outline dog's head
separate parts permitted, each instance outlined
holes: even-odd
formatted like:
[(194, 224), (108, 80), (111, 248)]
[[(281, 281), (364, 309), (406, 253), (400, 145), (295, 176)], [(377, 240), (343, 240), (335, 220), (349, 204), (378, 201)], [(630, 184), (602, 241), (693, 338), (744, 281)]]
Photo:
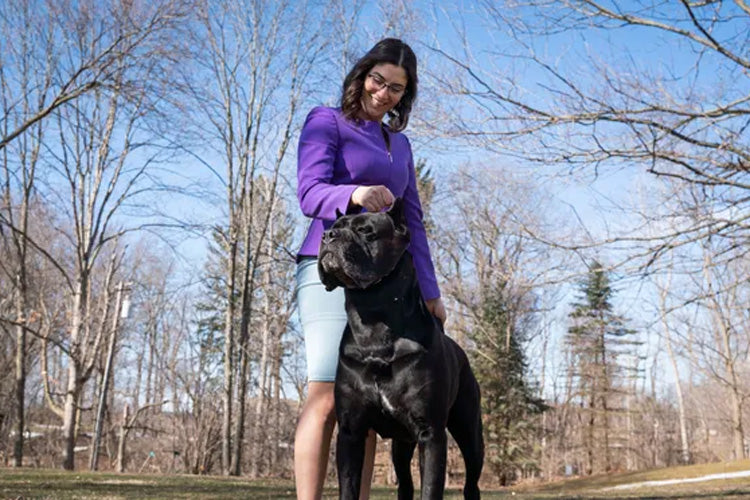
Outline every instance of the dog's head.
[(393, 271), (407, 247), (410, 237), (405, 220), (403, 202), (399, 197), (388, 212), (366, 213), (351, 215), (339, 215), (332, 227), (323, 234), (318, 257), (318, 268), (321, 281), (329, 291), (339, 286), (347, 288), (364, 289), (376, 283)]

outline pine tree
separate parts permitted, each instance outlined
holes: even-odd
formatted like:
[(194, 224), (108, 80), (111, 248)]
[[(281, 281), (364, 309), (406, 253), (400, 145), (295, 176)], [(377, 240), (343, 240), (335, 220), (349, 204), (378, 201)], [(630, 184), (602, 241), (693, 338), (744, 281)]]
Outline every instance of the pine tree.
[(627, 320), (614, 312), (612, 301), (614, 294), (609, 275), (599, 262), (593, 261), (585, 280), (579, 284), (580, 297), (570, 315), (571, 324), (568, 330), (567, 341), (571, 362), (569, 375), (573, 383), (583, 419), (582, 443), (585, 454), (584, 472), (588, 475), (599, 471), (608, 472), (613, 470), (612, 443), (617, 437), (612, 435), (611, 428), (613, 415), (627, 410), (622, 397), (629, 395), (632, 379), (638, 372), (633, 362), (636, 358), (634, 353), (640, 343), (636, 340), (636, 332), (626, 327)]
[(428, 235), (434, 230), (434, 223), (432, 219), (431, 209), (436, 187), (436, 183), (433, 175), (431, 169), (427, 167), (427, 162), (423, 159), (418, 159), (415, 164), (416, 182), (423, 213), (423, 222)]
[(507, 485), (517, 478), (519, 471), (529, 471), (537, 468), (538, 457), (534, 448), (535, 436), (538, 430), (538, 421), (535, 417), (547, 409), (543, 401), (535, 396), (536, 389), (528, 382), (528, 368), (524, 347), (533, 318), (509, 290), (505, 282), (491, 286), (483, 286), (479, 319), (472, 336), (475, 346), (472, 364), (482, 391), (482, 408), (484, 420), (486, 463), (503, 486)]

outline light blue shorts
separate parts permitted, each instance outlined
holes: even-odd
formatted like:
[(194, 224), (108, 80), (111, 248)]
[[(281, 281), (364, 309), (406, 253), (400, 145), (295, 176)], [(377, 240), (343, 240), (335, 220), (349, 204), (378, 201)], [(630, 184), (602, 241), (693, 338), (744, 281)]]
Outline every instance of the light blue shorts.
[(344, 292), (343, 288), (339, 287), (330, 292), (326, 290), (319, 278), (317, 266), (317, 259), (303, 259), (297, 266), (297, 284), (296, 293), (300, 321), (304, 337), (307, 366), (308, 381), (323, 382), (333, 382), (335, 378), (339, 346), (347, 321)]

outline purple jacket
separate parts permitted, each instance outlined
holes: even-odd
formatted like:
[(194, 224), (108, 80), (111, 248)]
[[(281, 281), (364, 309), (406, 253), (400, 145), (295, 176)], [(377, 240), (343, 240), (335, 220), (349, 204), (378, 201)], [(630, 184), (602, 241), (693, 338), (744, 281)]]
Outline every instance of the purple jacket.
[(409, 251), (412, 255), (422, 295), (426, 301), (440, 296), (422, 219), (423, 215), (416, 186), (415, 171), (410, 144), (405, 135), (389, 131), (391, 151), (390, 158), (379, 122), (363, 121), (357, 124), (346, 119), (339, 108), (316, 107), (309, 114), (300, 136), (298, 152), (298, 184), (297, 193), (302, 212), (312, 219), (305, 239), (298, 253), (301, 256), (317, 256), (323, 231), (331, 226), (336, 217), (336, 208), (345, 214), (353, 191), (360, 185), (386, 185), (395, 196), (403, 198), (407, 222), (411, 235)]

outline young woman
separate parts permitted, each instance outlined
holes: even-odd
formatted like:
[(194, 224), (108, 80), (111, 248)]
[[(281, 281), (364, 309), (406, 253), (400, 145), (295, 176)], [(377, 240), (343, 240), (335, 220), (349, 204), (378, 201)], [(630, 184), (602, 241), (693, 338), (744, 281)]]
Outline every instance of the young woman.
[[(331, 439), (335, 423), (333, 388), (340, 340), (347, 321), (344, 306), (344, 291), (340, 288), (328, 293), (319, 280), (316, 260), (322, 234), (336, 219), (336, 212), (379, 211), (390, 207), (397, 196), (403, 198), (411, 239), (410, 248), (422, 295), (430, 311), (444, 323), (447, 315), (440, 297), (422, 220), (422, 211), (417, 191), (414, 164), (409, 140), (401, 132), (406, 128), (417, 92), (417, 59), (411, 48), (400, 40), (389, 38), (380, 41), (356, 63), (344, 80), (340, 108), (317, 107), (311, 111), (302, 130), (298, 150), (298, 196), (302, 212), (312, 220), (305, 239), (298, 253), (297, 294), (300, 318), (305, 340), (308, 375), (308, 393), (297, 427), (295, 439), (295, 471), (297, 499), (321, 499)], [(367, 445), (360, 498), (368, 499), (375, 451), (375, 435), (371, 432)], [(388, 124), (382, 122), (387, 114)]]

